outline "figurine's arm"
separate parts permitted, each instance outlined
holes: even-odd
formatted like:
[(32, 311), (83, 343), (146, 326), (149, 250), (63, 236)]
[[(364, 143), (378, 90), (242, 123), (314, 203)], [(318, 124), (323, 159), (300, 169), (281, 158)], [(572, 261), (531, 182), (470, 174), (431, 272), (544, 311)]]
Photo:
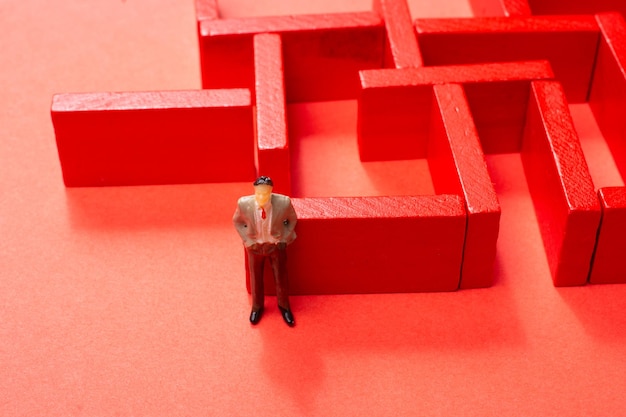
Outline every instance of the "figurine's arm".
[(243, 242), (246, 247), (249, 247), (256, 243), (254, 239), (250, 235), (250, 231), (253, 226), (244, 215), (242, 215), (239, 205), (238, 205), (233, 217), (233, 223)]
[(291, 243), (296, 237), (295, 228), (297, 221), (297, 216), (290, 199), (287, 196), (287, 206), (284, 212), (283, 219), (283, 233), (281, 241), (287, 244)]

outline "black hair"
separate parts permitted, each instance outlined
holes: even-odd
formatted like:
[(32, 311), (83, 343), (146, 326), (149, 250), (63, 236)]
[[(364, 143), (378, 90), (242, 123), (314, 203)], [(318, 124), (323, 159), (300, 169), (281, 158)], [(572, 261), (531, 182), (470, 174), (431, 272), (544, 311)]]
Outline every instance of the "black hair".
[(270, 177), (264, 176), (260, 176), (254, 181), (253, 186), (262, 185), (268, 185), (272, 187), (274, 186), (273, 182)]

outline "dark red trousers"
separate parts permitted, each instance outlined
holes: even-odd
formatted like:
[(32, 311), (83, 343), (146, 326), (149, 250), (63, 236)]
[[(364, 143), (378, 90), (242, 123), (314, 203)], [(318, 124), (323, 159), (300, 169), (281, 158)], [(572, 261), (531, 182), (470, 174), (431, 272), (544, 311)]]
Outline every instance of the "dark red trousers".
[(257, 244), (250, 247), (246, 248), (247, 253), (250, 278), (250, 283), (252, 298), (252, 309), (256, 311), (260, 310), (264, 305), (264, 279), (265, 261), (269, 260), (273, 271), (278, 305), (285, 309), (290, 309), (289, 301), (287, 269), (287, 257), (285, 244), (278, 244), (267, 243), (263, 244)]

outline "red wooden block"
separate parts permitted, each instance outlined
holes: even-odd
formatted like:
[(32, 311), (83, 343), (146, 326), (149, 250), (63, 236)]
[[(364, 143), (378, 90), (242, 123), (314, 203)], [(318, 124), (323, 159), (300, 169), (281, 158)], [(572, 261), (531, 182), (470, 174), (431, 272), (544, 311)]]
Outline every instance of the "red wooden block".
[(626, 243), (626, 187), (611, 187), (609, 188), (601, 188), (598, 192), (602, 208), (602, 220), (589, 281), (596, 284), (626, 283)]
[(434, 99), (437, 103), (433, 107), (429, 138), (428, 155), (429, 166), (436, 192), (442, 194), (457, 194), (463, 197), (468, 214), (460, 288), (476, 288), (492, 286), (493, 271), (501, 210), (484, 158), (476, 129), (462, 87), (457, 84), (434, 85)]
[(281, 41), (280, 36), (275, 34), (254, 35), (256, 108), (257, 171), (258, 175), (268, 175), (275, 181), (275, 192), (291, 195), (290, 158), (288, 144), (285, 94), (284, 90)]
[[(622, 112), (626, 104), (626, 23), (622, 15), (614, 13), (596, 15), (602, 34), (589, 103), (599, 127), (614, 157), (615, 162), (622, 175), (626, 176), (626, 120)], [(626, 192), (625, 187), (600, 189), (599, 194), (602, 210), (602, 220), (590, 277), (591, 283), (611, 283), (626, 282), (626, 271), (624, 259), (625, 248)]]
[(51, 112), (64, 179), (67, 186), (103, 186), (243, 181), (253, 179), (255, 174), (253, 147), (254, 130), (252, 108), (249, 91), (241, 89), (214, 91), (208, 90), (192, 91), (73, 94), (54, 95)]
[(334, 198), (315, 198), (293, 199), (293, 203), (299, 218), (298, 225), (298, 239), (288, 248), (290, 283), (290, 293), (295, 294), (323, 294), (452, 291), (458, 289), (466, 222), (464, 204), (458, 196), (441, 195), (437, 196), (405, 197)]
[(415, 22), (420, 50), (425, 65), (430, 66), (537, 60), (547, 59), (552, 66), (556, 78), (562, 83), (570, 102), (582, 102), (586, 101), (594, 64), (599, 36), (599, 28), (593, 16), (573, 16), (563, 17), (545, 16), (543, 17), (505, 17), (462, 19), (420, 19)]
[(200, 21), (200, 48), (202, 67), (203, 88), (222, 88), (243, 87), (254, 88), (253, 35), (263, 33), (278, 33), (282, 38), (287, 102), (336, 100), (355, 98), (358, 90), (358, 71), (362, 69), (380, 68), (383, 63), (385, 33), (383, 23), (379, 16), (372, 12), (291, 16), (267, 17)]
[(563, 90), (559, 83), (547, 81), (537, 81), (532, 83), (532, 94), (528, 109), (527, 120), (522, 148), (522, 161), (535, 208), (554, 284), (560, 286), (583, 285), (587, 280), (600, 219), (600, 207), (576, 131), (575, 131)]
[(516, 9), (527, 8), (530, 12), (530, 14), (537, 15), (593, 14), (603, 12), (619, 12), (623, 15), (626, 14), (626, 3), (622, 0), (593, 0), (595, 1), (584, 0), (506, 0), (506, 5), (507, 9)]
[(626, 119), (623, 114), (626, 107), (626, 23), (621, 15), (614, 13), (597, 15), (597, 18), (602, 34), (589, 101), (589, 105), (603, 135), (615, 158), (616, 164), (622, 175), (626, 178)]
[(383, 16), (387, 35), (386, 48), (384, 67), (389, 68), (406, 68), (422, 66), (422, 61), (413, 27), (409, 8), (405, 0), (374, 0), (373, 4), (374, 10)]
[(525, 117), (529, 80), (553, 78), (552, 72), (546, 61), (538, 62), (503, 63), (438, 67), (427, 67), (397, 70), (370, 70), (361, 72), (361, 94), (359, 98), (357, 129), (360, 156), (362, 161), (425, 158), (432, 100), (432, 84), (462, 83), (465, 88), (481, 139), (484, 148), (487, 153), (519, 151)]

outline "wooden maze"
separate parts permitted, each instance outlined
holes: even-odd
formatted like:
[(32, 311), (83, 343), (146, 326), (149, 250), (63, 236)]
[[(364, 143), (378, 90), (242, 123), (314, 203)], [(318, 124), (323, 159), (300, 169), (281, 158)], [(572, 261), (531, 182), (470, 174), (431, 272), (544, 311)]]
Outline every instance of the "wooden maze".
[(196, 0), (197, 22), (203, 90), (129, 93), (58, 94), (54, 97), (51, 111), (65, 183), (69, 187), (252, 181), (259, 174), (272, 176), (278, 192), (290, 194), (292, 168), (286, 110), (289, 103), (356, 99), (358, 111), (355, 133), (361, 161), (427, 159), (435, 190), (435, 195), (372, 197), (300, 197), (292, 199), (299, 215), (298, 240), (290, 254), (293, 294), (320, 294), (443, 291), (491, 286), (501, 210), (485, 161), (485, 154), (520, 153), (555, 286), (626, 282), (626, 188), (595, 188), (567, 105), (587, 102), (623, 176), (626, 172), (626, 119), (623, 115), (626, 98), (626, 24), (623, 17), (626, 7), (620, 1), (473, 0), (472, 5), (477, 18), (412, 20), (405, 0), (375, 0), (372, 10), (352, 13), (221, 19), (216, 0)]

